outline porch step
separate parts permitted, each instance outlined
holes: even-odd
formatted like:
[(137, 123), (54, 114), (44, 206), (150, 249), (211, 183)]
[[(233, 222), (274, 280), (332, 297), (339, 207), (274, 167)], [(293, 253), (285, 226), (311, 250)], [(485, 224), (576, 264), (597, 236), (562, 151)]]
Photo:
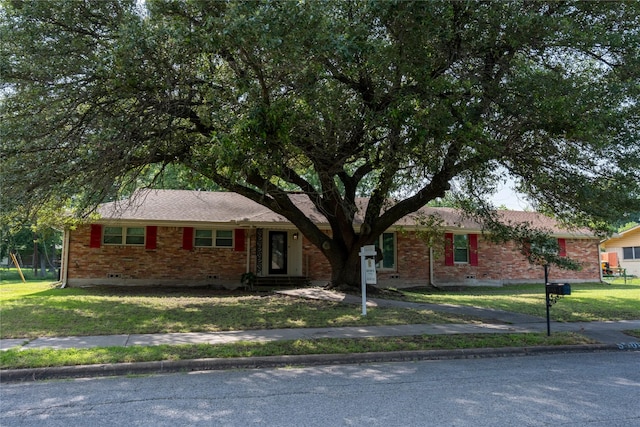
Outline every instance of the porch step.
[(255, 286), (260, 287), (260, 286), (267, 287), (305, 287), (310, 285), (310, 281), (308, 277), (302, 276), (262, 276), (256, 277), (256, 281)]

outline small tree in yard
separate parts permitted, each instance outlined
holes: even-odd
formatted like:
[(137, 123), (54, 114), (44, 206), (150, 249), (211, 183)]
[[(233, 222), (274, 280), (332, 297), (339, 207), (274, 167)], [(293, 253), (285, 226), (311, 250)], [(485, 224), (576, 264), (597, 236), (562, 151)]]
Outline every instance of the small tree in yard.
[[(373, 242), (396, 221), (451, 191), (472, 210), (492, 211), (485, 200), (504, 176), (510, 176), (537, 207), (575, 225), (601, 226), (639, 208), (640, 2), (464, 2), (328, 1), (324, 2), (96, 1), (5, 1), (0, 9), (1, 141), (2, 207), (33, 206), (44, 200), (72, 196), (72, 205), (80, 213), (140, 185), (141, 177), (170, 165), (260, 203), (290, 220), (330, 260), (333, 285), (353, 285), (359, 282), (359, 247)], [(329, 222), (332, 232), (326, 235), (289, 200), (290, 192), (304, 193)], [(353, 229), (359, 195), (370, 197), (360, 229)]]

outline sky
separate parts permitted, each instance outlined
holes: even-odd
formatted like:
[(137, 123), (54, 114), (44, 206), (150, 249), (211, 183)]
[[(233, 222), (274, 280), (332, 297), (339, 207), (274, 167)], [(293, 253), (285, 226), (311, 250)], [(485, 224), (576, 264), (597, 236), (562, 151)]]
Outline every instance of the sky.
[(505, 206), (511, 210), (517, 210), (521, 211), (526, 210), (532, 210), (531, 204), (527, 201), (524, 195), (515, 191), (513, 188), (513, 182), (508, 182), (500, 185), (498, 191), (491, 199), (496, 207)]

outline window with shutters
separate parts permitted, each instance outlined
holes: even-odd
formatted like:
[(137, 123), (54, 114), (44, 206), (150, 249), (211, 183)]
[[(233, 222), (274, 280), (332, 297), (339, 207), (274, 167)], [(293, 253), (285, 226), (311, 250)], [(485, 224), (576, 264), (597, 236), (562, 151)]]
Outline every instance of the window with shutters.
[(194, 229), (194, 242), (196, 247), (212, 247), (229, 248), (233, 247), (233, 230), (222, 230), (200, 229)]
[(105, 226), (103, 234), (103, 244), (108, 245), (129, 245), (140, 246), (145, 244), (145, 227), (119, 227)]
[(446, 266), (452, 266), (462, 264), (468, 264), (472, 266), (479, 266), (478, 234), (461, 234), (445, 233), (445, 257), (444, 261)]
[(468, 235), (464, 234), (465, 235), (454, 235), (453, 239), (454, 255), (454, 263), (469, 263), (469, 240)]

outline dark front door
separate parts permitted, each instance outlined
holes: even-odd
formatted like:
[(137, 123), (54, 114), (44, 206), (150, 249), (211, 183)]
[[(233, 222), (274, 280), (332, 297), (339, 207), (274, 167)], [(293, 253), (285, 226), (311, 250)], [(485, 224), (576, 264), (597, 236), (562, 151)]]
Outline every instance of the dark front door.
[(269, 274), (287, 274), (287, 232), (281, 231), (269, 231)]

